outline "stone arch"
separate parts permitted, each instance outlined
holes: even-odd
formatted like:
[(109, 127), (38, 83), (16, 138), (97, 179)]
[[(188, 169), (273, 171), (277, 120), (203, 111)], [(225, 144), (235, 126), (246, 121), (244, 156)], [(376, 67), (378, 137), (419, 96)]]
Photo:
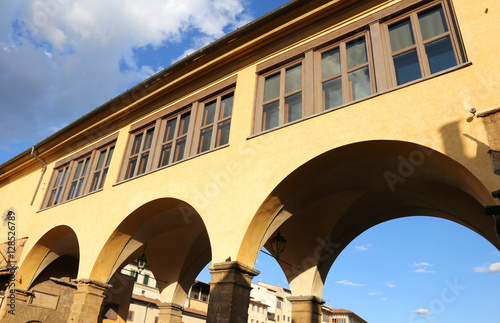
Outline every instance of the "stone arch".
[(100, 253), (91, 273), (90, 279), (107, 283), (118, 270), (139, 257), (144, 251), (148, 261), (148, 265), (156, 278), (163, 302), (183, 304), (189, 288), (198, 274), (211, 260), (211, 249), (210, 240), (204, 222), (196, 210), (188, 204), (180, 200), (172, 198), (161, 198), (147, 203), (136, 209), (123, 220), (110, 236)]
[(265, 246), (270, 251), (270, 239), (278, 228), (287, 240), (287, 248), (280, 258), (294, 267), (280, 263), (294, 295), (310, 295), (321, 297), (326, 276), (337, 255), (357, 236), (369, 228), (383, 222), (400, 217), (418, 215), (441, 217), (463, 225), (476, 232), (500, 249), (500, 245), (494, 229), (494, 218), (484, 216), (484, 205), (495, 203), (489, 191), (473, 173), (455, 160), (439, 152), (417, 144), (400, 141), (378, 140), (355, 143), (334, 149), (318, 156), (298, 168), (277, 185), (261, 206), (249, 225), (238, 255), (238, 261), (253, 265), (261, 248)]
[[(29, 289), (33, 284), (39, 275), (50, 265), (59, 259), (63, 256), (74, 258), (78, 265), (80, 251), (77, 237), (74, 231), (69, 226), (61, 225), (51, 229), (38, 240), (23, 261), (17, 274), (17, 279), (19, 283), (19, 288), (24, 289)], [(73, 276), (77, 277), (77, 272)]]

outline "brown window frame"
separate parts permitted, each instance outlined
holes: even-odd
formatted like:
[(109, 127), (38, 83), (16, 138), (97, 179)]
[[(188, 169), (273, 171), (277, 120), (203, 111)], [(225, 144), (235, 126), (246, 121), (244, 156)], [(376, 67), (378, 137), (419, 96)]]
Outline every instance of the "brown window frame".
[[(429, 62), (425, 46), (429, 44), (449, 37), (455, 58), (456, 64), (450, 68), (455, 67), (466, 62), (466, 57), (463, 45), (451, 2), (446, 0), (440, 0), (436, 1), (431, 1), (406, 11), (390, 19), (379, 22), (383, 31), (383, 41), (384, 51), (387, 58), (389, 69), (387, 73), (390, 87), (397, 87), (429, 76), (440, 72), (432, 73)], [(394, 57), (403, 54), (411, 52), (412, 50), (416, 50), (421, 76), (405, 83), (398, 84), (394, 62)], [(419, 20), (419, 14), (433, 9), (441, 6), (447, 29), (447, 31), (425, 40), (423, 38)], [(408, 19), (410, 19), (412, 35), (414, 39), (414, 44), (398, 50), (392, 53), (392, 49), (389, 32), (389, 27)]]
[[(140, 175), (149, 171), (154, 158), (154, 154), (158, 135), (158, 128), (159, 119), (155, 123), (147, 125), (131, 133), (127, 147), (125, 161), (123, 171), (123, 178), (126, 180)], [(135, 162), (132, 167), (133, 160)], [(140, 136), (139, 140), (136, 139)]]
[[(353, 90), (349, 76), (352, 73), (367, 67), (369, 75), (370, 87), (371, 92), (369, 96), (374, 94), (377, 90), (374, 69), (373, 53), (370, 39), (370, 35), (368, 31), (364, 31), (348, 37), (329, 45), (317, 49), (314, 53), (314, 64), (315, 68), (314, 73), (315, 103), (315, 114), (327, 110), (335, 110), (351, 102), (363, 99), (368, 96), (357, 99), (353, 99)], [(347, 44), (351, 43), (364, 37), (367, 60), (365, 63), (359, 64), (353, 67), (349, 68), (347, 64)], [(325, 103), (325, 95), (323, 89), (323, 84), (328, 82), (340, 78), (341, 82), (342, 103), (326, 110)], [(323, 78), (322, 75), (322, 55), (337, 48), (339, 51), (341, 69), (339, 73)]]
[[(174, 114), (161, 119), (159, 134), (161, 140), (159, 140), (158, 145), (155, 149), (157, 152), (158, 158), (153, 161), (156, 168), (161, 168), (182, 160), (189, 156), (190, 152), (193, 122), (193, 112), (195, 109), (192, 105)], [(187, 130), (183, 133), (180, 133), (180, 126), (182, 122), (182, 117), (189, 113), (189, 120), (186, 128), (183, 125), (183, 129)], [(170, 144), (170, 151), (168, 160), (164, 165), (163, 160), (163, 147), (165, 147)], [(167, 131), (169, 122), (171, 122), (175, 120), (172, 138), (168, 139)], [(181, 157), (179, 155), (179, 141), (184, 140), (184, 149)]]
[[(196, 118), (195, 139), (193, 143), (193, 147), (195, 150), (195, 155), (203, 153), (225, 145), (229, 144), (229, 137), (227, 143), (220, 143), (221, 129), (221, 125), (225, 123), (229, 123), (229, 134), (232, 120), (232, 114), (234, 110), (235, 88), (234, 86), (214, 94), (207, 98), (199, 101)], [(202, 135), (202, 131), (206, 131), (210, 129), (211, 137), (209, 148), (202, 151), (201, 141)], [(209, 104), (215, 102), (214, 118), (212, 122), (206, 123), (205, 107)], [(222, 103), (223, 99), (232, 94), (233, 100), (233, 104), (231, 108), (231, 112), (228, 116), (224, 117), (225, 106)]]
[[(96, 155), (105, 148), (115, 146), (118, 135), (118, 133), (116, 133), (86, 148), (75, 154), (56, 162), (53, 173), (49, 182), (47, 193), (42, 203), (42, 209), (54, 206), (83, 196), (93, 192), (90, 190), (91, 174), (97, 161)], [(82, 176), (80, 170), (80, 175), (76, 180), (76, 188), (80, 187), (78, 194), (71, 195), (71, 188), (72, 184), (75, 180), (74, 176), (78, 168), (78, 162), (88, 160), (86, 173)], [(66, 170), (66, 175), (63, 182), (59, 181), (59, 172)], [(53, 192), (57, 192), (57, 198), (55, 201)]]
[[(90, 171), (92, 172), (92, 178), (89, 182), (89, 190), (88, 188), (89, 193), (102, 189), (108, 173), (111, 160), (113, 156), (115, 147), (115, 142), (107, 145), (96, 150), (98, 155), (94, 158), (94, 162), (92, 163)], [(102, 157), (104, 151), (103, 163), (101, 167), (97, 168), (101, 159), (101, 155)]]

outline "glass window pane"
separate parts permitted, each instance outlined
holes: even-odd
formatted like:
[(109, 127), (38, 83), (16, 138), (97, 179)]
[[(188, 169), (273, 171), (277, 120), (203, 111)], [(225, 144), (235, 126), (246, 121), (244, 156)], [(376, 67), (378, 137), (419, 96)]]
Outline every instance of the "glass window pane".
[(86, 174), (86, 173), (88, 166), (90, 158), (89, 156), (85, 161), (82, 172), (81, 176), (85, 176)]
[(206, 151), (210, 149), (210, 145), (212, 136), (212, 126), (209, 127), (204, 129), (203, 128), (200, 132), (200, 138), (199, 142), (198, 153), (200, 153)]
[(127, 171), (125, 177), (125, 179), (127, 179), (133, 176), (134, 174), (135, 167), (137, 162), (137, 157), (134, 157), (129, 160), (129, 163), (127, 167)]
[(394, 63), (397, 81), (397, 84), (400, 85), (412, 81), (421, 77), (420, 67), (416, 50), (411, 50), (411, 51), (398, 55), (394, 57)]
[(265, 79), (264, 90), (264, 102), (279, 97), (280, 91), (280, 73), (278, 73), (268, 77)]
[(79, 196), (81, 192), (81, 190), (84, 180), (84, 178), (81, 178), (78, 182), (78, 186), (75, 193), (75, 198)]
[(80, 177), (80, 174), (83, 163), (83, 160), (77, 163), (77, 167), (75, 172), (74, 175), (73, 180), (74, 180)]
[(90, 191), (91, 192), (95, 191), (97, 188), (98, 181), (100, 176), (100, 171), (99, 171), (95, 173), (92, 180)]
[(70, 191), (69, 192), (67, 200), (68, 198), (68, 200), (73, 198), (74, 196), (75, 191), (77, 182), (75, 181), (71, 183)]
[(446, 37), (433, 42), (426, 45), (425, 48), (429, 62), (431, 73), (435, 73), (457, 65), (455, 56), (451, 42), (450, 37)]
[(137, 175), (139, 175), (145, 172), (146, 170), (147, 163), (149, 155), (149, 153), (145, 153), (141, 155), (140, 161), (138, 169)]
[(140, 146), (142, 141), (143, 134), (141, 133), (135, 136), (133, 145), (131, 153), (131, 155), (135, 155), (135, 154), (139, 153)]
[(106, 152), (106, 150), (102, 150), (104, 151), (101, 151), (96, 168), (96, 170), (100, 170), (103, 166)]
[(107, 168), (103, 171), (103, 175), (99, 184), (99, 187), (97, 188), (101, 189), (102, 188), (105, 181), (107, 174), (108, 170)]
[(323, 83), (323, 101), (324, 109), (326, 110), (342, 105), (343, 103), (341, 77), (334, 79), (327, 82)]
[(286, 98), (285, 99), (285, 113), (287, 113), (287, 122), (291, 122), (302, 118), (302, 92), (295, 94)]
[(113, 146), (109, 148), (108, 156), (105, 164), (105, 167), (108, 167), (110, 163), (114, 150), (114, 146)]
[(222, 97), (221, 104), (220, 114), (219, 119), (225, 118), (231, 116), (232, 112), (233, 105), (234, 99), (234, 93), (232, 93)]
[(439, 35), (448, 31), (443, 11), (441, 7), (439, 7), (423, 12), (418, 15), (419, 19), (420, 28), (422, 33), (422, 36), (424, 41), (433, 37)]
[(404, 20), (393, 25), (389, 26), (389, 32), (392, 51), (393, 52), (403, 49), (410, 46), (414, 44), (414, 39), (410, 20), (409, 18)]
[(347, 64), (347, 68), (350, 69), (359, 65), (363, 64), (367, 62), (367, 56), (366, 43), (364, 37), (359, 39), (352, 41), (346, 44)]
[(263, 106), (263, 117), (262, 115), (263, 123), (263, 130), (266, 130), (271, 129), (278, 126), (279, 124), (279, 103), (280, 102), (276, 101), (269, 104)]
[(165, 166), (168, 165), (170, 157), (172, 144), (170, 143), (166, 145), (161, 146), (163, 147), (162, 148), (160, 155), (159, 167)]
[(180, 117), (180, 123), (178, 133), (179, 136), (187, 133), (189, 126), (190, 116), (190, 112), (187, 112)]
[(175, 150), (174, 160), (173, 161), (175, 162), (183, 159), (186, 142), (186, 138), (181, 138), (183, 139), (177, 140)]
[(300, 64), (298, 65), (290, 68), (286, 70), (285, 75), (285, 94), (302, 88), (302, 65)]
[(339, 48), (335, 48), (335, 49), (322, 53), (321, 57), (322, 75), (322, 79), (335, 75), (341, 72), (340, 53), (340, 52)]
[(171, 141), (174, 137), (176, 122), (177, 122), (177, 118), (176, 118), (168, 121), (166, 126), (163, 142)]
[(353, 100), (361, 99), (368, 96), (372, 94), (371, 91), (370, 79), (369, 75), (369, 71), (368, 66), (360, 69), (353, 72), (349, 73), (348, 77), (349, 83), (351, 87)]
[(202, 125), (203, 126), (214, 123), (216, 105), (216, 101), (212, 101), (211, 103), (205, 104), (203, 112)]
[(227, 120), (222, 122), (218, 124), (217, 133), (216, 143), (216, 147), (218, 147), (227, 144), (229, 139), (230, 126), (231, 120), (229, 119)]
[(146, 132), (145, 142), (142, 150), (144, 150), (142, 151), (150, 149), (154, 132), (154, 128), (150, 129)]

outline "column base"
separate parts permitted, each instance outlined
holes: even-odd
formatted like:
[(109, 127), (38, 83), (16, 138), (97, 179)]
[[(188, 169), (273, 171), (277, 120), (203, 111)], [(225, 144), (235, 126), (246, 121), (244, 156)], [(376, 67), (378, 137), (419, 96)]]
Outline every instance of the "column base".
[(207, 316), (207, 323), (246, 323), (248, 319), (248, 310), (250, 295), (252, 278), (261, 272), (236, 261), (214, 264), (210, 267), (212, 278), (210, 293), (210, 298)]
[(71, 307), (68, 319), (68, 323), (96, 323), (98, 322), (101, 309), (105, 296), (104, 294), (107, 288), (112, 287), (111, 285), (98, 281), (87, 279), (81, 279), (73, 281), (77, 284), (77, 292), (75, 290), (74, 301)]
[(287, 298), (292, 304), (292, 323), (321, 323), (321, 312), (322, 306), (325, 302), (324, 300), (318, 297), (314, 296), (291, 296)]
[(182, 313), (183, 307), (180, 305), (173, 303), (160, 303), (159, 305), (158, 303), (159, 312), (158, 323), (181, 323), (182, 321)]

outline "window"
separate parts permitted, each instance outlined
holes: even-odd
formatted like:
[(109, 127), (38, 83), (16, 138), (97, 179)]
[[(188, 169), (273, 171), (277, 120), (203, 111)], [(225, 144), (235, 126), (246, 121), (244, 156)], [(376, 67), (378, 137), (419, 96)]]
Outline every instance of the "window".
[[(74, 199), (84, 194), (89, 193), (102, 188), (104, 184), (114, 148), (115, 143), (118, 133), (96, 144), (90, 146), (76, 154), (60, 161), (56, 163), (54, 173), (49, 184), (48, 194), (42, 205), (48, 207), (56, 205), (60, 203)], [(92, 176), (92, 185), (89, 181)], [(93, 175), (89, 175), (93, 171)]]
[(283, 124), (291, 122), (302, 118), (302, 105), (303, 69), (302, 59), (282, 67), (269, 73), (265, 74), (260, 77), (263, 84), (263, 93), (261, 106), (262, 120), (261, 129), (263, 131), (271, 129)]
[(174, 117), (166, 121), (165, 129), (163, 134), (163, 138), (161, 146), (160, 157), (158, 167), (162, 167), (185, 158), (188, 132), (190, 121), (191, 111), (186, 111), (188, 112), (181, 113)]
[(125, 178), (126, 179), (139, 175), (145, 172), (148, 167), (150, 159), (150, 151), (152, 146), (154, 133), (155, 133), (155, 127), (153, 126), (136, 132), (133, 136), (132, 145), (130, 149), (129, 160), (128, 160)]
[[(451, 0), (416, 0), (398, 2), (352, 23), (312, 39), (308, 42), (292, 48), (257, 65), (257, 95), (255, 103), (254, 133), (266, 131), (323, 111), (333, 110), (352, 102), (363, 99), (372, 95), (462, 64), (466, 61), (466, 56), (452, 9)], [(424, 4), (416, 8), (419, 3)]]
[(63, 190), (69, 166), (65, 166), (55, 172), (57, 172), (57, 175), (55, 177), (48, 201), (47, 207), (58, 204), (62, 199), (62, 190)]
[(455, 37), (449, 27), (448, 19), (442, 3), (414, 11), (402, 17), (387, 23), (387, 28), (389, 36), (389, 45), (391, 56), (391, 62), (396, 83), (398, 85), (413, 81), (419, 78), (433, 74), (457, 65), (459, 61), (455, 49), (457, 46)]
[(350, 40), (329, 47), (316, 54), (316, 59), (319, 59), (321, 68), (316, 74), (319, 79), (316, 83), (318, 88), (321, 92), (321, 110), (328, 110), (339, 106), (354, 100), (358, 100), (370, 95), (374, 92), (374, 86), (371, 81), (372, 77), (370, 77), (371, 71), (370, 67), (371, 55), (369, 55), (369, 46), (365, 34)]
[(144, 285), (148, 285), (149, 279), (149, 275), (145, 274), (147, 275), (144, 275), (143, 283)]
[(208, 100), (201, 105), (201, 121), (198, 144), (197, 153), (201, 153), (220, 146), (227, 144), (229, 140), (229, 134), (234, 97), (234, 93), (232, 89), (230, 92)]
[(128, 314), (127, 321), (133, 321), (134, 319), (134, 311), (129, 311)]
[(94, 170), (90, 191), (91, 192), (102, 189), (105, 180), (107, 175), (109, 166), (114, 150), (114, 144), (100, 150), (98, 160)]
[(216, 85), (198, 92), (192, 96), (186, 98), (165, 109), (145, 118), (131, 126), (129, 143), (127, 150), (127, 154), (124, 158), (119, 179), (126, 180), (135, 177), (151, 170), (161, 168), (183, 160), (191, 156), (225, 145), (229, 142), (229, 133), (234, 102), (234, 90), (237, 77), (233, 76), (220, 82)]

